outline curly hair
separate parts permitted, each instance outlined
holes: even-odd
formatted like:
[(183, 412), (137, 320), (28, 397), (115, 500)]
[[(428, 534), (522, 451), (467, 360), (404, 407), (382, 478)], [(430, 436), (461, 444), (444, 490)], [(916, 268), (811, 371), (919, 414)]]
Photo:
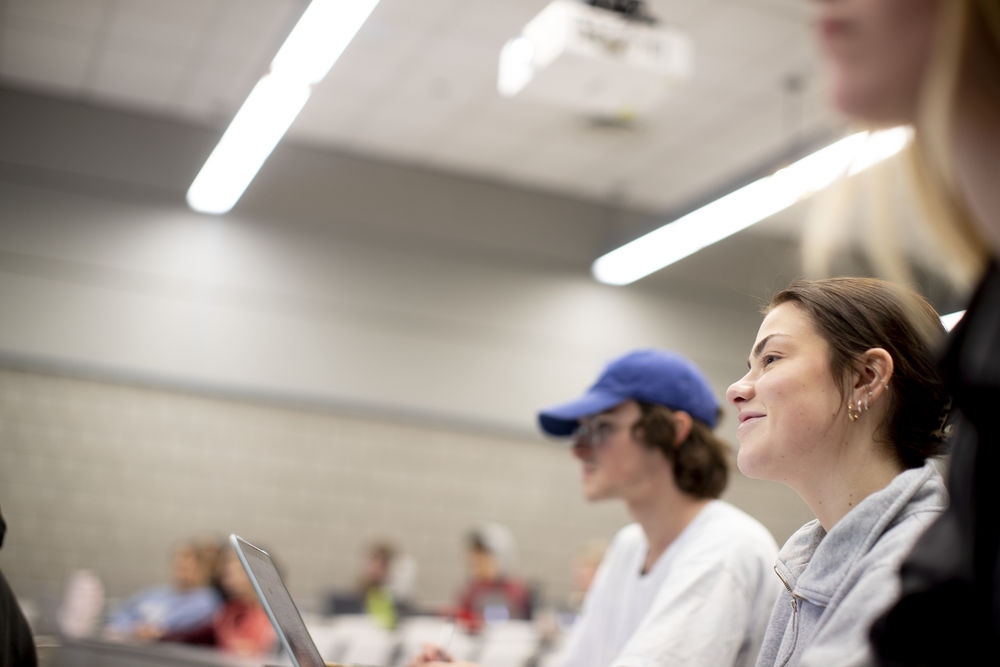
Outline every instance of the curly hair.
[(662, 405), (637, 401), (641, 411), (641, 416), (633, 428), (633, 433), (637, 440), (649, 447), (660, 450), (672, 465), (675, 479), (679, 489), (698, 498), (718, 498), (726, 488), (729, 475), (729, 445), (718, 437), (707, 424), (693, 417), (691, 430), (688, 436), (682, 443), (675, 445), (676, 421), (672, 410)]

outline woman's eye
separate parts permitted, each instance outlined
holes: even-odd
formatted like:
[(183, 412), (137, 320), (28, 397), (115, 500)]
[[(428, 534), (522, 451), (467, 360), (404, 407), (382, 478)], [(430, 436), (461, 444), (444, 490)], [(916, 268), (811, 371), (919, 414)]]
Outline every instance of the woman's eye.
[(762, 365), (766, 367), (775, 361), (777, 361), (779, 357), (775, 355), (765, 355), (762, 359)]

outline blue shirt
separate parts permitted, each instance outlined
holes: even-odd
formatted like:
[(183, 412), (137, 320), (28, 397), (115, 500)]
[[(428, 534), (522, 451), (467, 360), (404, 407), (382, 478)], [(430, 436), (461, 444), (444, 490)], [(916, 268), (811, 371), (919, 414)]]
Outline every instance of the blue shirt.
[(167, 633), (186, 631), (209, 623), (221, 604), (221, 599), (215, 590), (207, 587), (182, 591), (166, 586), (160, 586), (143, 591), (133, 596), (113, 613), (109, 621), (109, 628), (117, 632), (131, 633), (141, 625), (154, 625)]

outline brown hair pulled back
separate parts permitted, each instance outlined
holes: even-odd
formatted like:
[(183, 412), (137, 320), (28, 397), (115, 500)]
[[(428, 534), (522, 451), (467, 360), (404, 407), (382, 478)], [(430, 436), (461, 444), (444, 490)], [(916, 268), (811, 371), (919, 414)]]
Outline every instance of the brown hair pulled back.
[(906, 468), (920, 467), (927, 458), (942, 453), (945, 443), (945, 427), (949, 418), (950, 400), (936, 363), (937, 349), (945, 335), (938, 315), (928, 302), (911, 290), (886, 281), (868, 278), (843, 277), (820, 280), (796, 281), (773, 297), (764, 314), (784, 303), (793, 303), (804, 311), (820, 335), (829, 344), (831, 372), (840, 385), (841, 395), (846, 398), (845, 380), (849, 372), (855, 369), (862, 354), (872, 348), (883, 348), (892, 356), (894, 368), (885, 397), (890, 403), (885, 419), (876, 429), (876, 440), (890, 446)]

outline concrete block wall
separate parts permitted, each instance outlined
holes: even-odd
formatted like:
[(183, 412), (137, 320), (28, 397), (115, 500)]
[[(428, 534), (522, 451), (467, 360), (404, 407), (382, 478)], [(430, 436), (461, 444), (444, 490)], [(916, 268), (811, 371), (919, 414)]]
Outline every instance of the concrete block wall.
[(52, 605), (71, 570), (92, 568), (104, 582), (109, 597), (118, 598), (167, 578), (167, 557), (172, 543), (189, 537), (237, 532), (275, 552), (293, 593), (308, 608), (317, 608), (325, 590), (352, 586), (365, 544), (376, 537), (391, 537), (418, 563), (416, 597), (425, 604), (448, 604), (464, 577), (463, 537), (478, 520), (505, 522), (518, 538), (522, 575), (541, 584), (548, 598), (563, 600), (570, 586), (570, 558), (591, 538), (608, 536), (628, 519), (618, 503), (588, 506), (580, 499), (577, 469), (565, 448), (549, 442), (470, 433), (446, 428), (372, 420), (308, 410), (8, 369), (0, 374), (0, 504), (10, 527), (0, 563), (19, 595)]

